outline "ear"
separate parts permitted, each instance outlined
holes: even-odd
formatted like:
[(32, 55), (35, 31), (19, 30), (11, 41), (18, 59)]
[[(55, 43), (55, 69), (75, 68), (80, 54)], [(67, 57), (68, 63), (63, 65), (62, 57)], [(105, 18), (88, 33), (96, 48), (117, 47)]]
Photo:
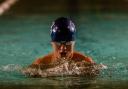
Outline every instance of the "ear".
[(49, 42), (51, 43), (52, 46), (53, 44), (53, 42)]
[(76, 42), (77, 41), (74, 41), (74, 45)]
[(54, 44), (55, 43), (51, 41), (51, 45), (53, 46)]
[(74, 46), (76, 42), (74, 40), (73, 42)]

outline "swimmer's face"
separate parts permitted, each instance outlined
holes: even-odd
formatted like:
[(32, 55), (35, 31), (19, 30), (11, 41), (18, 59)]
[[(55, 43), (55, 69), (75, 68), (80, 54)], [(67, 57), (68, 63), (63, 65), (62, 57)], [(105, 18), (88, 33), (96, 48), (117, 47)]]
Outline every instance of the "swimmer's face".
[(70, 41), (68, 42), (62, 42), (64, 43), (56, 42), (52, 42), (52, 46), (54, 50), (54, 53), (57, 58), (63, 58), (67, 59), (72, 57), (74, 46), (75, 42), (74, 41)]

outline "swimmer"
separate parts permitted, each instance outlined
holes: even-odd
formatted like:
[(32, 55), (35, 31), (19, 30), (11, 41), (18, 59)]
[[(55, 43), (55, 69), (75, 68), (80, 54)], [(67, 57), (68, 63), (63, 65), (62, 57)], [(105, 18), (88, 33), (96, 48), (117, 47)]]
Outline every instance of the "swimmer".
[(51, 27), (50, 36), (51, 34), (51, 44), (53, 48), (53, 52), (49, 53), (49, 54), (44, 56), (40, 58), (37, 58), (32, 64), (32, 65), (36, 65), (49, 64), (54, 63), (60, 60), (61, 59), (65, 59), (77, 61), (83, 61), (83, 60), (89, 63), (95, 64), (93, 63), (95, 63), (92, 59), (91, 57), (86, 56), (83, 54), (79, 52), (75, 51), (74, 52), (75, 38), (76, 31), (74, 23), (72, 22), (73, 21), (67, 18), (61, 17), (57, 19), (53, 22), (53, 23)]
[(27, 76), (32, 77), (43, 77), (60, 76), (87, 76), (94, 77), (98, 75), (100, 70), (106, 68), (106, 66), (102, 65), (97, 65), (92, 59), (92, 58), (85, 55), (81, 53), (74, 50), (75, 41), (75, 37), (76, 31), (74, 23), (69, 19), (67, 18), (62, 17), (57, 19), (53, 23), (51, 27), (51, 33), (50, 31), (51, 39), (51, 43), (53, 48), (53, 52), (50, 53), (42, 57), (38, 58), (30, 65), (26, 68), (23, 69), (22, 72), (24, 74)]

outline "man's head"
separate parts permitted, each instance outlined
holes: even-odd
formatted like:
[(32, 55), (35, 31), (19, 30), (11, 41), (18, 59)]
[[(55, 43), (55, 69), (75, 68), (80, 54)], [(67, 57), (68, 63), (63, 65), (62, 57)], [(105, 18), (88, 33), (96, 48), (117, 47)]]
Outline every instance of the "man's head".
[(74, 23), (69, 19), (67, 18), (62, 17), (60, 18), (59, 18), (54, 21), (52, 26), (51, 27), (51, 34), (52, 44), (54, 51), (55, 56), (58, 58), (70, 58), (72, 55), (74, 47), (75, 39), (75, 33), (76, 31)]

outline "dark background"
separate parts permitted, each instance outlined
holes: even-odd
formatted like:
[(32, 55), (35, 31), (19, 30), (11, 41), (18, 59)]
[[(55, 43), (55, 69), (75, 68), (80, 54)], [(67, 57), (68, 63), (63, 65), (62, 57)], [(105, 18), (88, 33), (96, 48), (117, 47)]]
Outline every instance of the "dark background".
[[(128, 10), (128, 0), (19, 0), (12, 6), (11, 7), (7, 12), (3, 14), (39, 14), (56, 13), (67, 13), (71, 14), (83, 12), (127, 12)], [(6, 0), (0, 0), (0, 2), (4, 2)]]

